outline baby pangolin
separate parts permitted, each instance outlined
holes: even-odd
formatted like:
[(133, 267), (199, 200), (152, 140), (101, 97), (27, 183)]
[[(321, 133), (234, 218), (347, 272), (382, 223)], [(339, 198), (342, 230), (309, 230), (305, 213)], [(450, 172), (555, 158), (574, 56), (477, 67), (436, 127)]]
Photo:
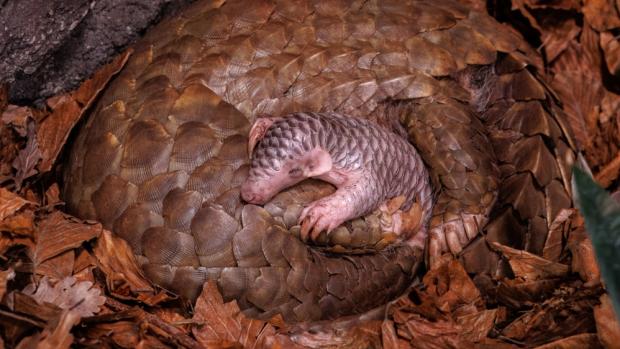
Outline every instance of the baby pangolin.
[[(249, 175), (241, 189), (242, 198), (249, 203), (264, 204), (282, 190), (308, 178), (316, 178), (332, 184), (338, 188), (333, 194), (313, 202), (304, 208), (300, 216), (301, 235), (304, 240), (309, 236), (315, 240), (324, 229), (328, 233), (346, 221), (368, 214), (390, 199), (401, 196), (405, 198), (401, 210), (408, 210), (415, 201), (422, 207), (421, 227), (410, 243), (421, 247), (425, 239), (427, 224), (432, 210), (432, 190), (426, 168), (416, 149), (399, 135), (368, 120), (345, 116), (335, 113), (295, 113), (284, 117), (257, 119), (249, 134), (249, 151), (252, 157)], [(404, 240), (410, 236), (401, 236)]]

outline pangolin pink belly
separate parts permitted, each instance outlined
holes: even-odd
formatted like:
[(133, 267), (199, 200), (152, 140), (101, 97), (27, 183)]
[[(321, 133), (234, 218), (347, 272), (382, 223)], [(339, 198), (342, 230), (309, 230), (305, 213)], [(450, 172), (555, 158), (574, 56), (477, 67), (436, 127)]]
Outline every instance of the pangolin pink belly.
[[(69, 211), (84, 218), (97, 219), (131, 244), (150, 279), (189, 298), (195, 297), (206, 280), (215, 280), (226, 299), (236, 299), (249, 315), (267, 317), (279, 312), (289, 321), (314, 320), (361, 312), (393, 300), (410, 284), (421, 256), (414, 249), (401, 243), (370, 253), (343, 256), (319, 251), (294, 237), (302, 207), (334, 191), (330, 184), (306, 181), (277, 195), (263, 207), (242, 201), (239, 190), (251, 167), (247, 153), (249, 127), (258, 115), (282, 116), (296, 112), (334, 112), (381, 122), (388, 113), (401, 122), (420, 155), (438, 192), (430, 215), (428, 248), (431, 258), (446, 250), (458, 254), (469, 271), (489, 280), (498, 273), (499, 260), (486, 248), (488, 239), (540, 254), (550, 224), (559, 210), (570, 206), (570, 169), (575, 152), (560, 110), (534, 72), (537, 67), (537, 55), (513, 32), (486, 15), (471, 10), (456, 1), (201, 1), (153, 29), (136, 45), (133, 56), (102, 97), (74, 143), (66, 170), (65, 197)], [(353, 246), (366, 246), (373, 241), (375, 220), (361, 216), (343, 239)], [(367, 193), (375, 195), (388, 188), (381, 185)], [(364, 135), (359, 136), (359, 142), (371, 141)], [(396, 161), (387, 155), (382, 161)]]

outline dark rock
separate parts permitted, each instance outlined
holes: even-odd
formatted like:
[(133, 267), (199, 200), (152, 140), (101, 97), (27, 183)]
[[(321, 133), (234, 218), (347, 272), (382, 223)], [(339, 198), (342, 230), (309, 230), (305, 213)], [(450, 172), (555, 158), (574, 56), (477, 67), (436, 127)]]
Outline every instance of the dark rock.
[(165, 16), (170, 15), (193, 0), (55, 0), (48, 1), (31, 0), (0, 0), (0, 82), (10, 83), (9, 96), (12, 103), (27, 103), (40, 100), (76, 87), (82, 81), (90, 76), (95, 70), (138, 38), (150, 26), (156, 23)]

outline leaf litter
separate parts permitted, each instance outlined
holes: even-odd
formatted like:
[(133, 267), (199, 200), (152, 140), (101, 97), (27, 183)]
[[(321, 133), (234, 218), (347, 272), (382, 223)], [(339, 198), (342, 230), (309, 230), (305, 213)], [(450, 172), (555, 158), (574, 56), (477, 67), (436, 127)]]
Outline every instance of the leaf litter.
[[(103, 68), (76, 91), (50, 98), (44, 109), (8, 105), (5, 85), (0, 91), (0, 279), (0, 347), (67, 348), (71, 346), (104, 347), (275, 348), (331, 347), (442, 348), (506, 348), (527, 347), (550, 348), (620, 347), (620, 329), (610, 301), (603, 288), (592, 245), (578, 213), (573, 210), (561, 211), (552, 223), (542, 257), (488, 241), (481, 242), (497, 253), (505, 271), (490, 281), (468, 275), (460, 262), (447, 255), (406, 293), (366, 319), (353, 318), (287, 326), (280, 317), (264, 321), (246, 317), (235, 301), (225, 303), (215, 284), (207, 281), (194, 307), (147, 281), (127, 243), (95, 223), (83, 221), (60, 212), (62, 205), (57, 182), (41, 181), (41, 174), (53, 172), (69, 134), (113, 76), (122, 68), (131, 52), (125, 53)], [(544, 56), (551, 83), (565, 106), (571, 127), (599, 184), (617, 190), (620, 167), (620, 98), (617, 87), (620, 76), (620, 46), (617, 39), (620, 22), (617, 3), (612, 0), (582, 2), (566, 0), (550, 1), (514, 0), (507, 20), (540, 36), (532, 39)], [(472, 5), (486, 9), (484, 2), (472, 0)], [(495, 7), (507, 6), (496, 2)]]

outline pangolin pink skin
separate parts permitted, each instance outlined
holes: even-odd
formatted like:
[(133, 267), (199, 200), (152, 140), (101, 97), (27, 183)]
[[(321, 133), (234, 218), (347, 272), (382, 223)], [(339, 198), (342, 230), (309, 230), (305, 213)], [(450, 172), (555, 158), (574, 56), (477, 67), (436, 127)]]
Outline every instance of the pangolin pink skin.
[(308, 232), (314, 240), (322, 230), (329, 232), (346, 221), (372, 212), (387, 200), (402, 195), (406, 199), (401, 209), (408, 210), (416, 200), (422, 208), (422, 230), (416, 233), (416, 246), (424, 239), (432, 207), (432, 190), (427, 171), (416, 149), (402, 137), (368, 120), (344, 116), (334, 113), (296, 113), (284, 117), (272, 118), (258, 118), (250, 133), (249, 150), (252, 156), (250, 173), (241, 189), (241, 197), (249, 203), (264, 204), (282, 190), (308, 178), (316, 178), (330, 183), (337, 187), (337, 192), (311, 203), (302, 212), (300, 219), (302, 238), (307, 238)]

